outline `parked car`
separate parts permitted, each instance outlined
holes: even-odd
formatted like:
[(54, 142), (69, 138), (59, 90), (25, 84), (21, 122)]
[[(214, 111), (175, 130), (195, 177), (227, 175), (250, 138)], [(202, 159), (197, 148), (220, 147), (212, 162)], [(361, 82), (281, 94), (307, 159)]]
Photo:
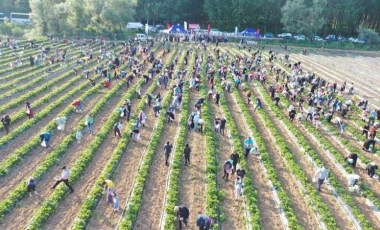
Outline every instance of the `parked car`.
[(305, 41), (306, 39), (306, 37), (304, 35), (300, 34), (295, 36), (294, 35), (294, 39), (298, 41)]
[(327, 41), (336, 41), (336, 36), (334, 35), (328, 35), (326, 38)]
[(154, 33), (158, 33), (166, 28), (165, 27), (165, 26), (159, 24), (157, 25), (156, 25), (152, 28), (150, 32)]
[(129, 29), (144, 29), (144, 25), (142, 23), (136, 22), (128, 22), (126, 28)]
[(292, 38), (292, 34), (290, 33), (280, 33), (282, 34), (278, 34), (278, 36), (279, 38), (288, 39)]
[(224, 33), (220, 31), (217, 29), (213, 29), (213, 27), (210, 31), (210, 35), (213, 36), (222, 36), (223, 34)]
[(148, 38), (146, 34), (136, 34), (134, 38), (135, 41), (146, 42), (148, 41)]
[(265, 33), (263, 37), (266, 38), (273, 38), (274, 37), (273, 33)]
[(313, 39), (313, 41), (321, 42), (325, 41), (319, 36), (314, 36)]
[(343, 42), (349, 40), (347, 38), (342, 36), (338, 36), (337, 40)]

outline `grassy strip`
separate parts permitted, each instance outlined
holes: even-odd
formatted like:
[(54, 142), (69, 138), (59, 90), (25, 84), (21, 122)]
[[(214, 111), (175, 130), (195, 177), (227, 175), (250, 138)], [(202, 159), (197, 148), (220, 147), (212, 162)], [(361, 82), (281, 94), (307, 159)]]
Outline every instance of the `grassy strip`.
[[(130, 136), (131, 128), (135, 120), (131, 119), (130, 123), (125, 131), (123, 136), (119, 141), (118, 145), (112, 154), (110, 160), (106, 165), (86, 199), (83, 203), (79, 211), (79, 213), (71, 229), (85, 229), (102, 195), (103, 189), (102, 183), (106, 178), (110, 178), (113, 174), (127, 148), (127, 146), (130, 140)], [(149, 142), (149, 146), (146, 155), (143, 160), (143, 164), (137, 173), (136, 184), (134, 188), (134, 192), (131, 197), (130, 205), (123, 220), (127, 222), (132, 226), (137, 217), (138, 211), (141, 205), (144, 185), (148, 177), (149, 167), (152, 161), (154, 152), (157, 146), (165, 121), (165, 116), (159, 116), (157, 127), (153, 131), (152, 139)], [(145, 101), (141, 100), (132, 116), (133, 117), (137, 116), (140, 110), (147, 106), (146, 105)], [(169, 92), (165, 97), (162, 104), (164, 109), (169, 105), (171, 97)], [(156, 89), (158, 87), (155, 80), (146, 92), (148, 93), (153, 93)], [(166, 62), (167, 65), (173, 62), (175, 56), (176, 50), (174, 50), (172, 55)], [(133, 97), (135, 95), (126, 95), (125, 99)]]
[[(215, 78), (215, 83), (217, 90), (220, 94), (220, 107), (224, 113), (227, 124), (229, 127), (231, 136), (235, 151), (237, 151), (239, 155), (244, 156), (244, 149), (238, 129), (228, 107), (224, 89), (221, 86), (220, 79), (217, 75)], [(250, 224), (256, 229), (261, 229), (261, 222), (260, 211), (258, 205), (258, 194), (250, 175), (244, 177), (244, 193), (246, 198), (247, 204), (247, 208), (249, 212), (251, 217)], [(245, 170), (248, 174), (250, 172), (249, 168), (248, 163), (243, 157), (241, 157), (239, 164), (241, 168)], [(217, 62), (214, 54), (215, 63), (214, 65), (215, 69), (218, 69)]]
[[(164, 222), (164, 229), (175, 229), (174, 223), (175, 219), (174, 207), (178, 204), (179, 200), (179, 196), (180, 174), (182, 165), (183, 151), (186, 142), (187, 130), (187, 120), (181, 119), (180, 126), (179, 134), (176, 140), (176, 149), (174, 150), (173, 159), (171, 166), (172, 167), (167, 190), (167, 199), (165, 209), (166, 214)], [(183, 109), (182, 114), (182, 118), (188, 119), (190, 112), (189, 101), (190, 93), (188, 88), (186, 88), (187, 83), (184, 85), (183, 102), (182, 107)], [(129, 226), (127, 221), (123, 221), (122, 226), (123, 229), (128, 229), (127, 227)], [(196, 56), (195, 50), (192, 55), (192, 61)], [(188, 71), (188, 75), (192, 73), (193, 68)], [(193, 61), (189, 63), (189, 65), (194, 64)]]
[[(274, 105), (270, 98), (270, 97), (262, 85), (258, 83), (258, 90), (266, 92), (263, 96), (265, 103), (269, 106), (277, 118), (281, 119), (287, 126), (290, 130), (296, 137), (301, 145), (306, 147), (306, 153), (312, 157), (316, 164), (320, 166), (323, 164), (318, 155), (310, 146), (308, 142), (302, 133), (285, 117), (284, 112)], [(353, 213), (356, 217), (361, 226), (365, 229), (373, 229), (370, 223), (365, 216), (361, 213), (359, 209), (355, 204), (351, 195), (346, 193), (345, 190), (338, 181), (334, 175), (330, 175), (329, 180), (330, 184), (334, 187), (336, 191), (343, 200), (351, 209)], [(323, 145), (332, 144), (327, 140), (321, 139), (320, 133), (311, 127), (311, 124), (307, 123), (305, 125), (306, 129), (320, 141)], [(310, 192), (311, 195), (316, 192), (314, 188), (314, 193), (311, 187)], [(323, 201), (317, 203), (317, 205), (323, 206)], [(306, 177), (302, 181), (310, 183)], [(286, 158), (292, 159), (294, 155), (290, 155)], [(302, 175), (302, 169), (298, 169), (301, 170), (298, 174)], [(326, 220), (327, 225), (330, 226), (330, 220), (328, 223)], [(296, 161), (294, 164), (295, 168), (297, 166)], [(327, 208), (326, 211), (324, 206), (322, 212), (324, 209), (327, 213)], [(320, 213), (323, 215), (323, 212)], [(291, 169), (294, 167), (290, 167)]]
[[(112, 130), (113, 126), (119, 118), (119, 112), (114, 112), (111, 116), (104, 124), (100, 131), (97, 134), (94, 140), (91, 144), (86, 150), (81, 153), (80, 157), (71, 168), (71, 172), (70, 179), (73, 184), (78, 180), (94, 157), (98, 149), (107, 137), (109, 132)], [(65, 196), (67, 188), (65, 187), (60, 187), (55, 190), (36, 212), (31, 219), (26, 229), (40, 229), (45, 221), (49, 218), (50, 215), (54, 213), (60, 202)], [(133, 98), (136, 94), (136, 89), (144, 84), (144, 79), (140, 79), (137, 84), (132, 87), (125, 96), (124, 98)], [(96, 200), (89, 198), (86, 203), (82, 206), (84, 209), (80, 211), (80, 214), (87, 214), (93, 209), (87, 209), (90, 204)], [(124, 152), (119, 150), (126, 147), (126, 143), (118, 145), (118, 151), (117, 151), (119, 155)], [(112, 91), (114, 91), (113, 94), (117, 92), (120, 89), (115, 87)], [(116, 158), (112, 157), (110, 162), (114, 162)], [(97, 185), (101, 187), (101, 183), (98, 184), (100, 180), (97, 180)], [(124, 99), (120, 103), (120, 105), (124, 103)], [(96, 194), (99, 195), (98, 192), (100, 190), (96, 190)], [(145, 102), (141, 101), (141, 105)], [(126, 130), (125, 134), (130, 130)], [(106, 165), (113, 164), (110, 163)], [(124, 135), (125, 139), (126, 135)]]

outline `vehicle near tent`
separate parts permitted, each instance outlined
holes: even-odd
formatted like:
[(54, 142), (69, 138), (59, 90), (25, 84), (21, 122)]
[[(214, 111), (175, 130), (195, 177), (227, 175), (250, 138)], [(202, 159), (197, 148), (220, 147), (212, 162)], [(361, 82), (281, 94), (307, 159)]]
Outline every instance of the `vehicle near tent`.
[(11, 23), (20, 24), (32, 24), (31, 14), (29, 13), (17, 13), (11, 12), (10, 15), (10, 19)]
[(5, 17), (4, 13), (0, 13), (0, 21), (4, 21)]
[(280, 33), (282, 34), (278, 34), (278, 36), (279, 38), (288, 39), (292, 38), (292, 34), (290, 33)]
[(265, 33), (263, 37), (266, 38), (273, 38), (274, 37), (273, 33), (272, 33), (268, 32), (270, 33)]
[(321, 42), (325, 41), (319, 36), (314, 36), (313, 39), (313, 41)]

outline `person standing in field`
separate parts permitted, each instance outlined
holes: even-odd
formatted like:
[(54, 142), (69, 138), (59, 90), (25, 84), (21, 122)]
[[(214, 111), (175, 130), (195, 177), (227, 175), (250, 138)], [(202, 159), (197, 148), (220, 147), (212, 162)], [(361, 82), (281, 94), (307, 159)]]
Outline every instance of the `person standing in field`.
[(69, 183), (69, 179), (68, 179), (70, 174), (69, 169), (65, 166), (63, 166), (62, 169), (61, 177), (57, 179), (55, 184), (54, 185), (51, 189), (56, 189), (54, 188), (62, 182), (65, 183), (65, 184), (70, 190), (72, 194), (74, 192), (74, 190)]
[(165, 159), (165, 165), (167, 165), (168, 167), (169, 163), (169, 159), (171, 151), (172, 151), (173, 145), (168, 141), (164, 147)]
[(191, 147), (190, 149), (189, 144), (186, 144), (185, 148), (184, 148), (183, 152), (185, 159), (185, 165), (190, 165), (190, 161)]
[(10, 130), (11, 118), (10, 119), (9, 115), (5, 115), (1, 120), (2, 123), (5, 131), (6, 133), (7, 134), (8, 134)]
[(26, 115), (27, 115), (29, 119), (33, 118), (34, 114), (33, 113), (32, 106), (31, 108), (30, 102), (26, 102), (25, 105), (26, 111)]
[(325, 180), (327, 180), (328, 176), (328, 171), (325, 167), (324, 165), (319, 169), (317, 170), (315, 176), (314, 175), (314, 180), (317, 180), (318, 186), (317, 190), (318, 190), (319, 193), (321, 191), (321, 187)]
[(233, 152), (230, 157), (230, 158), (232, 161), (233, 168), (233, 172), (237, 171), (236, 170), (236, 168), (240, 158), (239, 154), (237, 152)]
[(114, 125), (113, 129), (115, 137), (117, 137), (121, 138), (122, 136), (121, 137), (122, 122), (118, 122)]
[(259, 106), (262, 110), (263, 109), (261, 100), (257, 97), (256, 98), (256, 104), (254, 108), (254, 113)]
[(90, 115), (92, 114), (88, 114), (86, 117), (86, 126), (87, 126), (90, 133), (92, 136), (94, 133), (94, 118)]

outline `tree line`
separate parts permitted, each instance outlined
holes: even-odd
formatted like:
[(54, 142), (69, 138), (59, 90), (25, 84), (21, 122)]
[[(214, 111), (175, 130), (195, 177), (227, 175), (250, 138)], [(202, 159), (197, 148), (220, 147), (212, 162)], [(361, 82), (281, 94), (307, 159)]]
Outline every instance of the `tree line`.
[(201, 24), (206, 29), (209, 22), (213, 28), (232, 32), (237, 25), (240, 31), (248, 27), (259, 28), (262, 33), (268, 32), (277, 33), (283, 32), (300, 33), (311, 36), (317, 34), (321, 35), (332, 34), (347, 36), (356, 36), (360, 27), (371, 29), (380, 33), (380, 0), (1, 0), (0, 5), (0, 11), (7, 15), (11, 12), (32, 12), (36, 31), (41, 35), (51, 34), (71, 36), (76, 35), (89, 34), (104, 35), (117, 33), (123, 30), (127, 22), (134, 21), (151, 24), (181, 23), (185, 22)]

